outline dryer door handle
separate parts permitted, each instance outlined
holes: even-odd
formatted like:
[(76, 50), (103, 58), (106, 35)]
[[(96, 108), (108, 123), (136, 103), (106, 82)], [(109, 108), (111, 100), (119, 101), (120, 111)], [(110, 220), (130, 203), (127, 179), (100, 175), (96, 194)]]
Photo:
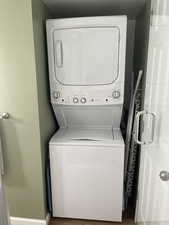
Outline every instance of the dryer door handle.
[(61, 40), (57, 40), (55, 43), (54, 50), (55, 48), (55, 63), (58, 68), (61, 68), (63, 65), (63, 48), (62, 41)]

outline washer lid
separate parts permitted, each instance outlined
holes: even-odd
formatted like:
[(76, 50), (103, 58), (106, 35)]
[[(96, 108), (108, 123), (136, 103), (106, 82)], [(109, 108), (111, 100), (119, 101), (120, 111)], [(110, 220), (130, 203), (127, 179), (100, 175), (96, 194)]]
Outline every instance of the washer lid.
[(104, 85), (111, 84), (118, 78), (119, 68), (119, 49), (120, 31), (118, 27), (113, 27), (83, 27), (75, 28), (59, 29), (55, 29), (53, 33), (54, 57), (55, 76), (58, 82), (62, 84), (62, 85), (85, 86)]
[(52, 138), (50, 142), (50, 145), (56, 145), (60, 144), (64, 145), (68, 144), (77, 145), (88, 145), (86, 144), (93, 145), (105, 145), (120, 144), (124, 144), (121, 134), (121, 133), (120, 129), (116, 129), (113, 131), (110, 129), (81, 129), (65, 128), (61, 128)]

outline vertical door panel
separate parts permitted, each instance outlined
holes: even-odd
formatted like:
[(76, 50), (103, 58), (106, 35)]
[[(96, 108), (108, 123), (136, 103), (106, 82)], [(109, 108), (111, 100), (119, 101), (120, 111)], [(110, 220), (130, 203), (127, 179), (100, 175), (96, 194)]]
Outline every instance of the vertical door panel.
[[(160, 174), (161, 171), (169, 172), (169, 99), (169, 27), (168, 18), (169, 6), (169, 2), (165, 0), (152, 0), (152, 6), (153, 14), (150, 29), (148, 57), (145, 86), (144, 110), (155, 114), (154, 139), (152, 144), (148, 145), (142, 145), (141, 150), (140, 171), (139, 178), (138, 197), (136, 221), (142, 224), (160, 225), (163, 223), (169, 224), (169, 181), (165, 181), (161, 179)], [(144, 125), (142, 139), (150, 135), (151, 129), (147, 129), (150, 125), (150, 121), (143, 118), (143, 123)]]
[(9, 223), (9, 217), (7, 209), (7, 205), (4, 191), (3, 182), (2, 175), (4, 172), (3, 162), (2, 151), (1, 138), (0, 140), (0, 225), (8, 225)]

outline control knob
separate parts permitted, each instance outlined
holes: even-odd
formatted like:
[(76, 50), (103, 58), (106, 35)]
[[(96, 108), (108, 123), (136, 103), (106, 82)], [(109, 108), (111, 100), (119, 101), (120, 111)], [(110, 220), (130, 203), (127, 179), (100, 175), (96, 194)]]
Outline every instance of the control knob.
[(118, 99), (120, 96), (120, 91), (113, 91), (112, 96), (113, 98)]
[(83, 104), (87, 102), (85, 101), (87, 101), (85, 97), (82, 97), (81, 99), (81, 103), (83, 103)]
[(58, 99), (60, 96), (60, 92), (58, 91), (54, 91), (53, 93), (53, 97), (56, 99)]
[(75, 103), (75, 104), (79, 102), (79, 99), (76, 97), (73, 98), (73, 103)]

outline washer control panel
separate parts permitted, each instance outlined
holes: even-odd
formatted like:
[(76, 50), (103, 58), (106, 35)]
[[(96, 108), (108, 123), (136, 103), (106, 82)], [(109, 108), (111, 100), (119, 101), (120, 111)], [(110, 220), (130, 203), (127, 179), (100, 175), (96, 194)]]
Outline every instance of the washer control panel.
[(118, 89), (116, 86), (114, 89), (104, 90), (100, 90), (90, 89), (90, 91), (83, 89), (85, 90), (80, 90), (78, 89), (75, 93), (75, 89), (72, 94), (72, 91), (66, 91), (65, 89), (53, 91), (51, 94), (51, 98), (52, 102), (56, 104), (71, 105), (101, 105), (122, 104), (123, 102), (123, 88), (118, 86)]

